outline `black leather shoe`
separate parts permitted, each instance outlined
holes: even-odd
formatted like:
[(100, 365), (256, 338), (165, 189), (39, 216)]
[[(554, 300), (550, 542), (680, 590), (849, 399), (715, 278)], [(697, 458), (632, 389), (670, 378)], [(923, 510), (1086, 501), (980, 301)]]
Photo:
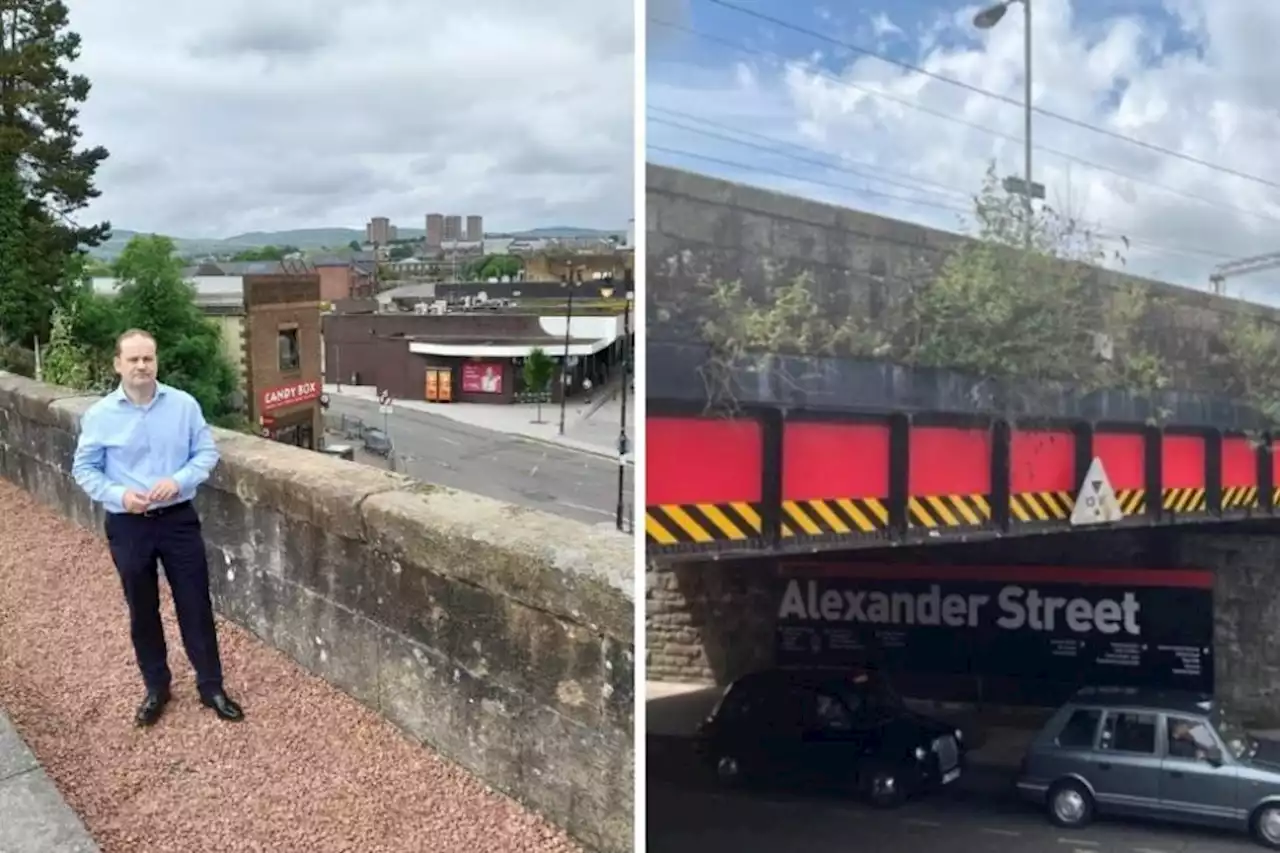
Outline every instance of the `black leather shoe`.
[(233, 722), (243, 720), (244, 716), (241, 708), (222, 691), (202, 698), (202, 704), (207, 707), (212, 708), (220, 719)]
[(170, 699), (170, 692), (166, 689), (160, 690), (148, 690), (145, 699), (138, 708), (135, 719), (136, 723), (139, 727), (147, 727), (152, 725), (159, 719)]

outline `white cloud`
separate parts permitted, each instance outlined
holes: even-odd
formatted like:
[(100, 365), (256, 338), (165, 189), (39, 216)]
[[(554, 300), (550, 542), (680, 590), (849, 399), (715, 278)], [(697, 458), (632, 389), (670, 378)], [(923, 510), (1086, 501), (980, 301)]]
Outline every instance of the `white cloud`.
[(885, 13), (881, 12), (874, 15), (871, 23), (874, 34), (878, 37), (882, 37), (888, 35), (900, 35), (903, 31)]
[[(758, 68), (751, 89), (735, 86), (731, 75), (659, 68), (649, 82), (651, 117), (671, 108), (804, 146), (790, 158), (744, 148), (658, 123), (649, 126), (649, 142), (746, 164), (752, 168), (736, 169), (671, 155), (652, 158), (690, 168), (951, 229), (993, 158), (1002, 174), (1021, 175), (1023, 110), (1013, 105), (866, 57), (817, 65), (806, 56), (816, 47), (840, 55), (839, 49), (812, 38), (784, 65), (756, 56), (747, 58)], [(1280, 4), (1270, 0), (1166, 0), (1166, 13), (1154, 18), (1152, 2), (1128, 3), (1128, 14), (1098, 12), (1097, 5), (1065, 0), (1034, 0), (1034, 102), (1038, 107), (1280, 183), (1280, 53), (1269, 35), (1280, 31)], [(1217, 172), (1037, 114), (1034, 121), (1036, 145), (1076, 156), (1077, 163), (1040, 149), (1034, 152), (1034, 177), (1046, 186), (1050, 202), (1133, 242), (1127, 267), (1137, 272), (1204, 287), (1210, 267), (1223, 260), (1280, 250), (1280, 189)], [(907, 60), (929, 71), (1021, 101), (1023, 84), (1023, 22), (1019, 6), (989, 33), (977, 33), (969, 23), (978, 6), (948, 12), (946, 17), (910, 22), (882, 0), (918, 48)], [(1261, 299), (1268, 280), (1280, 283), (1278, 272), (1232, 282), (1233, 292)], [(1005, 139), (912, 108), (903, 101), (1008, 135)], [(915, 205), (857, 194), (860, 187), (927, 202)], [(846, 187), (842, 189), (762, 173), (771, 169)], [(851, 26), (864, 31), (886, 15), (877, 11)], [(799, 159), (843, 163), (847, 171), (825, 169)], [(866, 180), (865, 173), (879, 174), (906, 187)], [(743, 54), (717, 53), (741, 62)]]
[(482, 213), (490, 230), (560, 224), (620, 228), (632, 214), (634, 26), (629, 0), (557, 0), (536, 4), (505, 0), (482, 0), (461, 4), (430, 0), (377, 0), (356, 4), (325, 0), (205, 3), (194, 0), (135, 0), (127, 17), (109, 3), (70, 0), (72, 29), (84, 39), (80, 68), (94, 84), (81, 118), (85, 144), (107, 146), (112, 156), (98, 173), (102, 197), (89, 213), (122, 228), (159, 230), (180, 236), (225, 236), (249, 230), (328, 226), (360, 227), (370, 216), (386, 215), (402, 226), (421, 228), (427, 212)]

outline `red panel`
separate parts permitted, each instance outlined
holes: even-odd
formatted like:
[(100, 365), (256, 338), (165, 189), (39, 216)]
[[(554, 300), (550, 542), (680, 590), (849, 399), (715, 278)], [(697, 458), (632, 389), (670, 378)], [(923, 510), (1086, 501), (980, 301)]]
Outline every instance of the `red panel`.
[(1098, 432), (1094, 434), (1093, 445), (1094, 456), (1101, 459), (1113, 489), (1145, 489), (1145, 456), (1143, 435), (1134, 433), (1114, 433)]
[(889, 483), (889, 429), (887, 424), (863, 423), (828, 423), (788, 422), (785, 427), (783, 442), (783, 500), (861, 497), (887, 498)]
[(1167, 434), (1162, 436), (1162, 488), (1206, 488), (1205, 464), (1206, 452), (1205, 441), (1202, 436)]
[(942, 582), (949, 580), (1002, 583), (1053, 583), (1140, 587), (1171, 587), (1213, 589), (1213, 573), (1207, 570), (1187, 569), (1107, 569), (1045, 566), (951, 566), (867, 565), (832, 563), (785, 563), (779, 566), (779, 574), (872, 580), (936, 580)]
[(1273, 487), (1280, 487), (1280, 440), (1274, 440), (1272, 443), (1272, 454), (1271, 459)]
[(1012, 493), (1059, 491), (1072, 491), (1079, 485), (1075, 480), (1075, 436), (1068, 430), (1016, 430), (1011, 435), (1010, 466), (1010, 485)]
[(991, 436), (988, 429), (966, 429), (946, 427), (913, 427), (910, 432), (908, 493), (915, 496), (954, 494), (990, 494)]
[(757, 501), (761, 499), (762, 468), (761, 433), (759, 422), (748, 420), (648, 417), (645, 426), (645, 458), (646, 500), (648, 504), (722, 503), (732, 501)]
[(1249, 439), (1237, 436), (1223, 438), (1222, 449), (1222, 487), (1258, 486), (1257, 451)]

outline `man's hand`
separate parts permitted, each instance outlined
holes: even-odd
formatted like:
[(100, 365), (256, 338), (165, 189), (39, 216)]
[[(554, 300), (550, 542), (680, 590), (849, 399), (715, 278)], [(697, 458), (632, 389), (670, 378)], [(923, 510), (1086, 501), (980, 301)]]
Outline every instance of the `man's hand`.
[(124, 495), (123, 500), (123, 505), (126, 511), (133, 514), (139, 514), (144, 512), (148, 509), (150, 502), (148, 498), (137, 491), (131, 490), (127, 490)]
[(172, 479), (163, 479), (155, 484), (147, 496), (150, 502), (157, 503), (170, 500), (178, 495), (180, 491), (179, 485)]

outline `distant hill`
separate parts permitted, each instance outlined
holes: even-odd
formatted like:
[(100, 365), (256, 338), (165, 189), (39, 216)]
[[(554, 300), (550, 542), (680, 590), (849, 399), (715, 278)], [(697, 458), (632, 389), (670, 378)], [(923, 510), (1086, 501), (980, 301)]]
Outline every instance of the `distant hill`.
[[(179, 252), (184, 255), (222, 255), (260, 247), (291, 245), (307, 251), (345, 246), (353, 240), (363, 241), (365, 234), (364, 229), (336, 228), (316, 228), (240, 234), (221, 239), (173, 237)], [(517, 232), (485, 234), (490, 238), (562, 239), (619, 236), (623, 236), (626, 231), (608, 231), (567, 226), (555, 226)], [(90, 252), (94, 257), (111, 260), (118, 256), (130, 239), (139, 232), (126, 229), (116, 229), (110, 240)], [(399, 228), (398, 233), (403, 240), (425, 237), (425, 229)]]

